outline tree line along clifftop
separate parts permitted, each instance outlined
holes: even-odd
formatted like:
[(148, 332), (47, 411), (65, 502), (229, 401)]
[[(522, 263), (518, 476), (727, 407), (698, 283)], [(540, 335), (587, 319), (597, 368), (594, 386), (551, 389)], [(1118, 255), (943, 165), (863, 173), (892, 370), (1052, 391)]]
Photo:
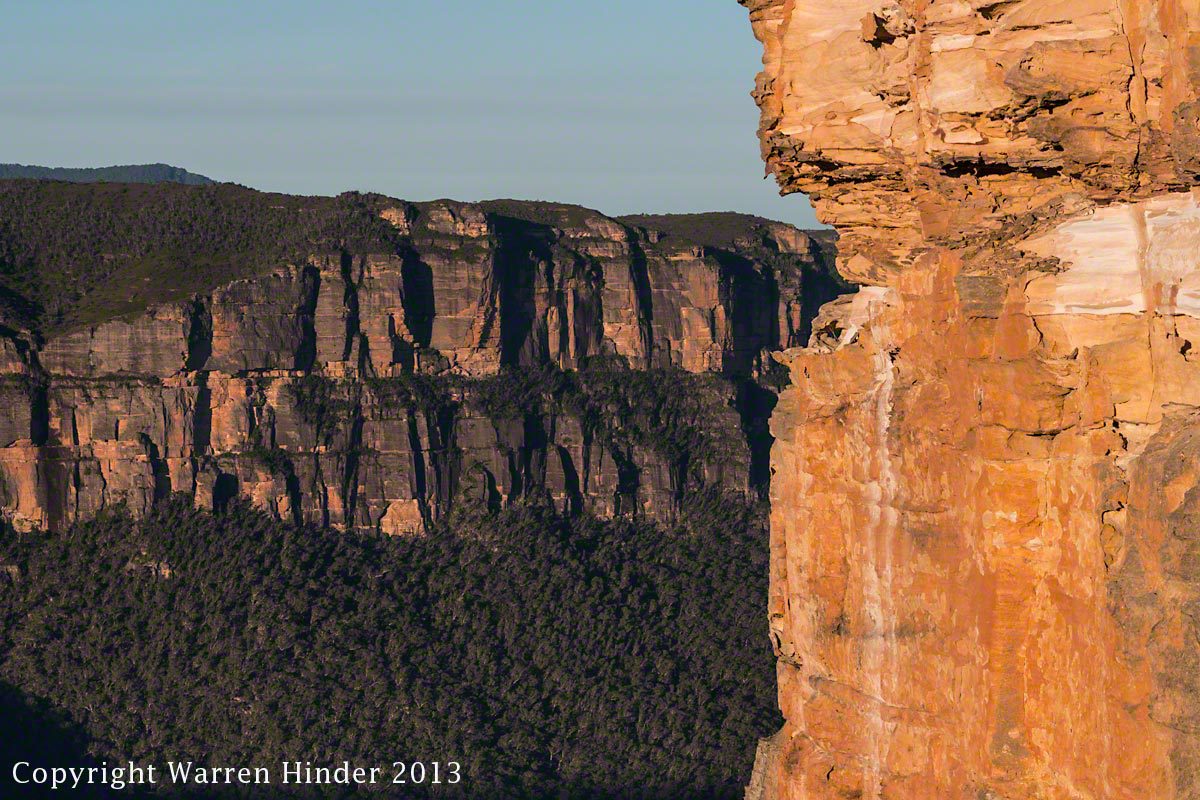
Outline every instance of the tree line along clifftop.
[(182, 492), (209, 508), (241, 495), (280, 519), (395, 533), (426, 527), (464, 497), (496, 508), (536, 496), (565, 511), (671, 519), (689, 492), (714, 490), (760, 495), (768, 478), (766, 420), (779, 376), (769, 352), (806, 342), (818, 306), (846, 289), (833, 270), (832, 242), (781, 223), (735, 214), (614, 219), (574, 205), (518, 201), (412, 203), (370, 194), (300, 197), (263, 193), (232, 185), (90, 184), (0, 180), (0, 390), (8, 402), (0, 420), (0, 509), (20, 527), (60, 527), (119, 504), (140, 515), (169, 493)]

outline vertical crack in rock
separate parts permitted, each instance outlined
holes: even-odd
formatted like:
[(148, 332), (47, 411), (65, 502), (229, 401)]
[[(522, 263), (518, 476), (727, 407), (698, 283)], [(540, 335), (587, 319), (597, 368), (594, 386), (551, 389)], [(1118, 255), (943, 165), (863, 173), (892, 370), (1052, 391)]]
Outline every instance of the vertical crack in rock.
[[(348, 529), (353, 526), (359, 499), (358, 494), (360, 463), (362, 453), (365, 418), (362, 406), (361, 395), (356, 392), (349, 409), (348, 434), (344, 447), (341, 482), (341, 495), (343, 506), (341, 524)], [(340, 424), (345, 424), (347, 420), (341, 420)]]
[(874, 356), (875, 368), (874, 386), (871, 391), (874, 419), (871, 465), (873, 476), (866, 493), (869, 515), (862, 561), (864, 662), (870, 701), (868, 758), (864, 764), (864, 783), (867, 788), (866, 797), (876, 800), (882, 796), (882, 781), (891, 742), (891, 726), (883, 719), (883, 707), (894, 695), (898, 682), (898, 666), (895, 648), (895, 604), (893, 594), (893, 554), (896, 543), (896, 514), (894, 503), (897, 486), (890, 445), (895, 370), (891, 354), (882, 350)]
[(645, 252), (638, 242), (631, 240), (630, 278), (634, 293), (633, 297), (636, 303), (636, 318), (638, 329), (641, 360), (638, 365), (642, 368), (650, 368), (661, 365), (661, 361), (656, 355), (653, 327), (654, 314), (653, 295), (649, 278), (648, 264)]
[(422, 261), (417, 253), (406, 252), (403, 259), (402, 270), (403, 304), (405, 315), (405, 323), (413, 338), (415, 345), (420, 348), (431, 348), (435, 303), (433, 272), (430, 266)]
[[(345, 336), (342, 354), (342, 360), (348, 362), (352, 361), (353, 354), (362, 337), (359, 306), (358, 289), (355, 277), (353, 273), (353, 256), (347, 251), (343, 250), (339, 255), (339, 264), (343, 287), (343, 305), (346, 311), (345, 328)], [(365, 345), (361, 346), (365, 351)]]
[(453, 499), (457, 493), (457, 485), (461, 469), (461, 451), (456, 443), (457, 435), (458, 417), (454, 404), (436, 409), (427, 418), (427, 423), (430, 430), (430, 462), (434, 471), (436, 490), (435, 496), (437, 516), (440, 517), (448, 512)]
[(165, 461), (161, 456), (157, 444), (147, 435), (143, 433), (138, 436), (151, 468), (153, 484), (153, 502), (159, 502), (166, 499), (170, 495), (171, 485), (168, 467)]
[(193, 434), (193, 456), (197, 458), (203, 457), (208, 454), (211, 446), (212, 420), (212, 393), (208, 385), (209, 375), (202, 372), (197, 374), (195, 379), (196, 391), (192, 422)]
[(554, 235), (546, 226), (533, 225), (498, 215), (494, 220), (496, 234), (498, 239), (493, 262), (495, 280), (498, 287), (498, 311), (500, 323), (501, 364), (507, 366), (529, 365), (541, 360), (545, 353), (535, 335), (536, 306), (533, 298), (539, 265), (549, 265), (553, 258), (545, 241)]
[(293, 369), (308, 371), (314, 367), (317, 350), (317, 343), (315, 323), (318, 298), (320, 290), (320, 274), (317, 268), (307, 264), (302, 269), (300, 275), (300, 302), (295, 315), (299, 330), (298, 332), (299, 340), (295, 355)]
[(1116, 11), (1119, 16), (1121, 32), (1126, 43), (1130, 67), (1130, 75), (1127, 91), (1129, 99), (1127, 107), (1131, 121), (1136, 127), (1136, 148), (1134, 152), (1134, 165), (1140, 165), (1142, 158), (1143, 125), (1147, 122), (1147, 90), (1146, 79), (1143, 73), (1143, 52), (1146, 44), (1145, 33), (1140, 20), (1131, 26), (1130, 16), (1141, 11), (1142, 2), (1138, 0), (1116, 0)]
[(184, 368), (189, 371), (204, 370), (212, 353), (213, 328), (210, 307), (211, 299), (196, 297), (187, 306), (187, 347)]
[(32, 379), (28, 385), (28, 401), (30, 405), (30, 413), (29, 436), (31, 443), (35, 446), (44, 446), (48, 441), (50, 425), (50, 417), (48, 393), (48, 388), (44, 380)]
[(412, 486), (413, 494), (418, 503), (421, 516), (425, 524), (430, 524), (434, 518), (434, 512), (430, 507), (428, 481), (426, 470), (425, 452), (418, 427), (417, 416), (419, 412), (415, 409), (409, 409), (406, 415), (408, 440), (413, 466), (413, 479)]

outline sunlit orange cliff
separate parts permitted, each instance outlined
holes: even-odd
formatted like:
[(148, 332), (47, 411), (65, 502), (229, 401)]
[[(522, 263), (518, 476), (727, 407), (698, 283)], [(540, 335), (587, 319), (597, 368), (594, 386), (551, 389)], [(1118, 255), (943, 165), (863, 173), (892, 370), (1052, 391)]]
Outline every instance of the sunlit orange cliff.
[(743, 0), (766, 54), (757, 85), (763, 158), (785, 192), (805, 192), (840, 235), (838, 269), (864, 288), (825, 307), (808, 346), (780, 353), (794, 377), (773, 415), (770, 629), (778, 657), (779, 699), (787, 724), (760, 746), (749, 798), (1180, 798), (1200, 796), (1200, 250), (1200, 102), (1200, 4), (1187, 0), (904, 0)]

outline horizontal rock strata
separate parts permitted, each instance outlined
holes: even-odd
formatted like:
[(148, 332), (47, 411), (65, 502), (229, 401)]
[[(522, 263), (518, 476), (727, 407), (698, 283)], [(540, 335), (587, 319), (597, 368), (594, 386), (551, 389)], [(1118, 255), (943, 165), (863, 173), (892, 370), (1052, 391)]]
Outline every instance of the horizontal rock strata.
[[(718, 214), (737, 236), (707, 245), (686, 230), (704, 221), (685, 217), (626, 223), (575, 207), (508, 202), (476, 205), (448, 202), (417, 204), (370, 196), (364, 206), (386, 233), (367, 249), (348, 243), (254, 269), (255, 274), (136, 313), (43, 334), (31, 324), (0, 339), (0, 509), (19, 527), (59, 528), (121, 504), (137, 515), (171, 492), (191, 493), (201, 505), (219, 507), (240, 496), (282, 518), (393, 534), (422, 529), (464, 498), (496, 507), (525, 498), (541, 498), (563, 511), (673, 519), (686, 489), (753, 493), (765, 488), (765, 412), (774, 398), (755, 381), (765, 374), (764, 352), (804, 340), (815, 308), (840, 289), (831, 272), (832, 247), (783, 224)], [(10, 203), (28, 204), (27, 192), (56, 190), (47, 184), (6, 197)], [(680, 448), (671, 426), (696, 433), (697, 440)], [(631, 392), (652, 374), (644, 395), (659, 401), (646, 403)], [(167, 269), (144, 280), (169, 283), (177, 277)], [(158, 191), (234, 191), (222, 188)]]
[(1194, 556), (1200, 488), (1200, 253), (1197, 249), (1197, 43), (1200, 10), (1172, 0), (1104, 0), (969, 2), (744, 0), (766, 56), (757, 87), (764, 157), (785, 191), (809, 192), (821, 217), (839, 230), (839, 270), (866, 288), (823, 309), (810, 346), (780, 355), (795, 377), (772, 416), (772, 588), (769, 609), (785, 728), (761, 747), (751, 796), (775, 798), (1188, 798), (1200, 796), (1200, 672), (1196, 671), (1200, 574)]

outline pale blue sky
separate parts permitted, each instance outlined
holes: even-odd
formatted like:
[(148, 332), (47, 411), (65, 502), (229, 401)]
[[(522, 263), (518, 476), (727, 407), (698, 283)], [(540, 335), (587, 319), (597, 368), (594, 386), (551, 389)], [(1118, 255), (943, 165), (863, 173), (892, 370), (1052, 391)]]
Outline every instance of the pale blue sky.
[(240, 2), (221, 0), (0, 0), (0, 161), (63, 166), (96, 166), (163, 161), (216, 178), (287, 193), (332, 194), (349, 189), (373, 190), (409, 199), (514, 197), (579, 203), (611, 213), (732, 210), (756, 213), (810, 227), (815, 225), (808, 202), (801, 196), (779, 198), (773, 181), (763, 180), (756, 136), (757, 112), (749, 95), (761, 58), (743, 9), (733, 0), (444, 0)]

